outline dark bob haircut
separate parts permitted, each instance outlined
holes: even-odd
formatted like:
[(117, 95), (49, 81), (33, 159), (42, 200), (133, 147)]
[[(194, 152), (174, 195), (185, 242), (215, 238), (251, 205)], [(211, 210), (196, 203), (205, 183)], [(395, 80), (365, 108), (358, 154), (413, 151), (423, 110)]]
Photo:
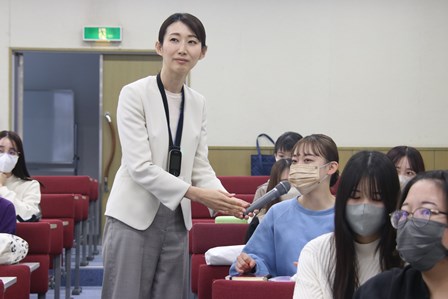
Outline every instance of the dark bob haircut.
[(164, 38), (168, 27), (172, 24), (179, 21), (186, 25), (196, 36), (201, 43), (201, 48), (206, 48), (206, 34), (205, 29), (201, 21), (196, 17), (190, 14), (186, 13), (175, 13), (167, 18), (162, 24), (159, 31), (158, 39), (159, 43), (163, 45)]

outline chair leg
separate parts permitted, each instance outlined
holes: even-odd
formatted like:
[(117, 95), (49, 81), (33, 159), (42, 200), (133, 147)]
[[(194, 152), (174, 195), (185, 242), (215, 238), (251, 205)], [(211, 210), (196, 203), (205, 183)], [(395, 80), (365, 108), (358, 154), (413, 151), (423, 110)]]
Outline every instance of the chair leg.
[(101, 212), (100, 199), (96, 200), (94, 205), (95, 209), (95, 224), (94, 243), (94, 249), (93, 253), (94, 255), (98, 255), (99, 253), (98, 247), (100, 238), (101, 224), (101, 216), (102, 218)]
[(87, 260), (87, 246), (88, 228), (88, 219), (82, 221), (82, 233), (81, 237), (82, 243), (82, 259), (80, 265), (82, 266), (86, 266), (90, 263)]
[(81, 222), (79, 222), (75, 224), (75, 231), (76, 249), (75, 260), (74, 287), (72, 291), (73, 296), (74, 295), (78, 295), (81, 293), (80, 280), (80, 264), (81, 236)]
[(61, 277), (61, 256), (60, 254), (53, 257), (53, 265), (55, 281), (54, 294), (54, 298), (56, 299), (60, 299), (60, 295)]
[(94, 258), (93, 253), (93, 242), (95, 231), (94, 223), (95, 219), (95, 211), (94, 206), (95, 208), (95, 202), (91, 201), (89, 207), (89, 216), (88, 223), (89, 221), (88, 228), (89, 228), (88, 237), (87, 242), (88, 240), (88, 251), (87, 260), (91, 262)]
[(67, 248), (66, 250), (65, 248), (65, 262), (66, 280), (65, 299), (71, 299), (70, 291), (71, 287), (71, 248)]

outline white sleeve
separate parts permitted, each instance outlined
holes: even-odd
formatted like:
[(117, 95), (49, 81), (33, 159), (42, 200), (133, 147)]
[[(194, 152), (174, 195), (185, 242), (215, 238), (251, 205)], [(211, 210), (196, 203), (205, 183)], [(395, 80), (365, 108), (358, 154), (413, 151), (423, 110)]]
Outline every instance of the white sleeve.
[(41, 198), (40, 187), (39, 183), (35, 180), (30, 181), (25, 181), (21, 184), (16, 186), (17, 188), (13, 190), (5, 186), (0, 187), (0, 196), (12, 202), (14, 205), (17, 215), (26, 220), (30, 219), (33, 215), (38, 215), (40, 212), (39, 206)]
[(317, 299), (332, 298), (332, 294), (328, 297), (325, 293), (327, 292), (326, 287), (328, 280), (327, 274), (323, 270), (325, 262), (320, 255), (322, 247), (327, 247), (321, 242), (317, 242), (323, 239), (319, 238), (311, 241), (304, 247), (300, 254), (298, 261), (298, 265), (295, 283), (294, 294), (293, 299), (299, 299), (308, 298)]

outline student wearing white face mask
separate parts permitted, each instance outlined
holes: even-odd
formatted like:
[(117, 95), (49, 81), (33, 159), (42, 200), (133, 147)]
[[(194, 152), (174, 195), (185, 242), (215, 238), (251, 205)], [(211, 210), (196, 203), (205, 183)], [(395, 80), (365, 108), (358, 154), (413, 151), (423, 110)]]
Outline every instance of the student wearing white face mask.
[(368, 279), (381, 271), (401, 265), (401, 261), (395, 251), (395, 232), (387, 219), (389, 213), (393, 211), (396, 205), (400, 191), (398, 178), (393, 163), (381, 152), (363, 151), (352, 156), (345, 167), (340, 179), (336, 196), (335, 215), (335, 229), (334, 233), (325, 234), (309, 242), (302, 251), (299, 258), (294, 293), (294, 298), (333, 299), (340, 299), (351, 298), (355, 290)]
[(241, 253), (234, 262), (230, 269), (230, 275), (235, 275), (247, 273), (255, 273), (256, 275), (293, 276), (296, 271), (295, 263), (300, 252), (305, 244), (310, 240), (325, 233), (333, 231), (334, 227), (334, 207), (335, 199), (329, 189), (337, 180), (339, 175), (338, 170), (339, 157), (337, 147), (331, 138), (322, 134), (314, 134), (303, 138), (293, 147), (292, 164), (290, 168), (289, 181), (303, 195), (277, 203), (270, 208), (243, 249)]
[(396, 146), (388, 151), (387, 155), (395, 165), (397, 170), (400, 182), (401, 189), (403, 190), (406, 185), (417, 173), (424, 172), (425, 168), (424, 161), (421, 154), (418, 150), (413, 147), (407, 146)]
[(0, 196), (8, 200), (13, 203), (16, 211), (17, 217), (19, 221), (37, 221), (41, 214), (39, 206), (41, 197), (39, 182), (30, 178), (30, 175), (26, 167), (25, 157), (22, 140), (15, 132), (9, 131), (0, 131)]

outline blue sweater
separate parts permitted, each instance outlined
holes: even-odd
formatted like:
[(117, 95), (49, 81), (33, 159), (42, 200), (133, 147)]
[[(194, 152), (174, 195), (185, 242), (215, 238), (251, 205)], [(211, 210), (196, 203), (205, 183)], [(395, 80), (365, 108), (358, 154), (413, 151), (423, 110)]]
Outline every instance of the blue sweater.
[[(325, 233), (334, 231), (334, 208), (320, 211), (308, 210), (298, 203), (297, 198), (293, 198), (276, 204), (270, 208), (242, 251), (251, 256), (256, 262), (256, 270), (255, 274), (260, 275), (270, 274), (273, 276), (292, 276), (296, 273), (297, 269), (294, 264), (298, 259), (300, 252), (307, 242)], [(235, 261), (231, 267), (229, 273), (231, 275), (237, 275), (238, 273), (235, 268)]]

